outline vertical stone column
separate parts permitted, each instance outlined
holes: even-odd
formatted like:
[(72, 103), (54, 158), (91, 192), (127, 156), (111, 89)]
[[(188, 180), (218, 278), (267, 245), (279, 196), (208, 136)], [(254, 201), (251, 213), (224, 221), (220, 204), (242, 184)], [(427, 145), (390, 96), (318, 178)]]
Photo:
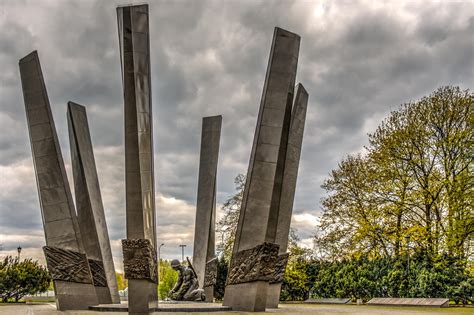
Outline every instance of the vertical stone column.
[(88, 306), (97, 305), (97, 299), (77, 220), (68, 181), (47, 93), (37, 52), (34, 51), (19, 61), (19, 65), (34, 165), (46, 241), (46, 245), (43, 249), (45, 254), (48, 269), (53, 280), (58, 310), (73, 310), (88, 309)]
[(75, 192), (78, 221), (81, 232), (86, 253), (88, 258), (94, 284), (97, 294), (99, 304), (120, 303), (120, 299), (108, 233), (99, 184), (93, 150), (85, 107), (69, 101), (68, 106), (68, 125)]
[(217, 262), (215, 255), (215, 239), (216, 195), (216, 179), (220, 139), (222, 119), (222, 116), (203, 117), (201, 140), (200, 159), (198, 189), (193, 253), (193, 266), (197, 274), (200, 287), (205, 290), (206, 297), (206, 301), (212, 302), (214, 285), (216, 280)]
[(124, 95), (125, 129), (126, 214), (127, 239), (122, 241), (123, 248), (125, 277), (129, 280), (129, 314), (147, 314), (150, 308), (157, 306), (156, 236), (153, 159), (153, 147), (150, 62), (148, 5), (117, 7), (118, 24)]
[(278, 212), (274, 219), (275, 240), (274, 242), (279, 245), (279, 254), (273, 279), (270, 282), (267, 299), (267, 307), (277, 309), (280, 295), (281, 286), (288, 259), (287, 247), (296, 185), (305, 124), (308, 95), (302, 84), (298, 84), (296, 96), (292, 111), (290, 127), (288, 138), (287, 149), (284, 166), (282, 186), (281, 187), (280, 201), (278, 205)]
[(274, 218), (276, 209), (270, 205), (277, 203), (274, 196), (279, 198), (280, 194), (275, 192), (280, 190), (283, 175), (281, 166), (284, 162), (289, 128), (299, 50), (300, 39), (298, 35), (279, 28), (275, 28), (259, 113), (249, 165), (244, 193), (235, 240), (231, 265), (229, 271), (224, 301), (224, 305), (231, 306), (233, 310), (254, 311), (265, 311), (268, 283), (271, 278), (278, 253), (278, 245), (274, 244), (275, 232), (271, 223)]

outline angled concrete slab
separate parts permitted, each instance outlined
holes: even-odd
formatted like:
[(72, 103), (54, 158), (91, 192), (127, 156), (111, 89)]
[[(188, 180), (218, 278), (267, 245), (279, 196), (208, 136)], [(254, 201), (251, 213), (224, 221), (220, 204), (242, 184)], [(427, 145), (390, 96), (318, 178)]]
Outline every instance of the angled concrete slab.
[(367, 305), (384, 306), (411, 306), (432, 307), (449, 307), (449, 299), (445, 298), (374, 298), (367, 302)]
[(34, 165), (46, 241), (44, 249), (48, 269), (53, 279), (58, 310), (79, 310), (98, 303), (78, 223), (57, 135), (43, 76), (37, 52), (35, 51), (20, 60), (19, 65)]
[[(275, 28), (259, 113), (249, 165), (243, 199), (234, 244), (232, 261), (229, 271), (224, 300), (224, 305), (231, 306), (233, 310), (254, 311), (264, 311), (266, 306), (268, 282), (271, 278), (268, 271), (273, 269), (278, 253), (278, 245), (274, 243), (276, 232), (274, 221), (278, 216), (278, 206), (282, 187), (285, 156), (289, 130), (300, 41), (300, 36), (280, 28)], [(245, 266), (255, 266), (250, 273)]]
[(205, 290), (206, 297), (206, 301), (213, 302), (213, 288), (216, 280), (217, 264), (215, 253), (215, 229), (216, 207), (216, 179), (220, 139), (222, 120), (222, 116), (203, 117), (202, 127), (200, 157), (198, 187), (193, 254), (193, 265), (198, 277), (199, 286)]
[(156, 284), (157, 280), (156, 257), (156, 236), (153, 155), (152, 109), (151, 96), (149, 25), (148, 4), (117, 7), (118, 26), (124, 97), (125, 131), (126, 217), (127, 239), (122, 242), (124, 254), (124, 265), (125, 275), (129, 281), (129, 300), (130, 314), (147, 314), (150, 308), (156, 307), (157, 301)]
[(86, 111), (84, 106), (72, 102), (68, 102), (68, 125), (75, 192), (78, 221), (81, 232), (86, 253), (88, 258), (94, 284), (97, 294), (99, 304), (120, 303), (114, 265), (100, 189)]
[(278, 267), (275, 272), (274, 278), (270, 282), (267, 299), (267, 307), (272, 308), (277, 308), (279, 302), (281, 287), (288, 259), (287, 249), (295, 192), (304, 131), (308, 99), (308, 94), (303, 85), (298, 83), (297, 91), (292, 111), (283, 171), (282, 185), (281, 186), (279, 202), (271, 205), (277, 208), (276, 213), (269, 222), (269, 231), (271, 227), (274, 238), (274, 242), (279, 245), (279, 250)]

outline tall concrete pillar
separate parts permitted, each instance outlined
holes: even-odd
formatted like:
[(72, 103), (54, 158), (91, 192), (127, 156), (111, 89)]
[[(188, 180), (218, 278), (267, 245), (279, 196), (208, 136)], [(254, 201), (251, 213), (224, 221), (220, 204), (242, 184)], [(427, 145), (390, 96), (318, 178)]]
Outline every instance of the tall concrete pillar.
[(273, 197), (281, 197), (277, 191), (281, 190), (282, 179), (283, 173), (281, 167), (284, 163), (290, 120), (299, 50), (300, 39), (298, 35), (279, 28), (275, 28), (259, 113), (249, 165), (243, 199), (236, 234), (231, 265), (229, 271), (224, 300), (224, 305), (231, 306), (233, 310), (254, 311), (264, 311), (266, 306), (268, 282), (272, 277), (278, 253), (278, 245), (274, 243), (275, 237), (275, 232), (271, 223), (278, 210), (271, 206), (277, 202)]
[(152, 114), (150, 64), (149, 31), (148, 4), (117, 7), (119, 39), (124, 96), (125, 130), (126, 216), (127, 239), (122, 240), (125, 276), (129, 281), (129, 314), (148, 314), (150, 308), (157, 307), (157, 277), (155, 207), (154, 188)]
[(196, 215), (193, 254), (193, 266), (197, 274), (200, 287), (205, 290), (206, 297), (206, 301), (213, 302), (213, 297), (214, 286), (217, 276), (217, 261), (215, 255), (215, 229), (216, 207), (216, 179), (220, 139), (222, 119), (222, 116), (203, 117), (201, 140), (199, 176)]
[(279, 203), (276, 205), (278, 210), (273, 222), (276, 233), (274, 242), (279, 245), (279, 254), (273, 279), (270, 281), (267, 298), (267, 308), (277, 308), (279, 300), (281, 287), (282, 282), (288, 260), (288, 255), (287, 250), (291, 219), (299, 165), (305, 123), (308, 98), (308, 94), (302, 84), (298, 84), (296, 96), (292, 111), (291, 119), (286, 152), (280, 198)]
[(76, 206), (79, 226), (83, 237), (83, 241), (92, 274), (93, 281), (97, 294), (99, 304), (120, 303), (120, 299), (108, 233), (99, 184), (85, 107), (69, 101), (68, 106), (68, 124), (72, 165), (75, 188)]
[(34, 51), (19, 61), (19, 65), (34, 165), (46, 241), (47, 246), (43, 247), (48, 269), (53, 280), (58, 310), (75, 310), (88, 309), (88, 306), (96, 305), (98, 301), (93, 284), (88, 262), (84, 249), (68, 181), (47, 93), (37, 52)]

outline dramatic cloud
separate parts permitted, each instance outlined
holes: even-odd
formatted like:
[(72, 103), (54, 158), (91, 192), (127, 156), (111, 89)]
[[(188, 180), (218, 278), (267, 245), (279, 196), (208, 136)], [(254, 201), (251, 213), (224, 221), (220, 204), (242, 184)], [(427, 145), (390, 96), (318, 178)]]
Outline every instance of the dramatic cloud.
[[(298, 229), (302, 245), (311, 246), (311, 238), (320, 213), (320, 198), (325, 195), (320, 186), (327, 175), (346, 154), (363, 151), (367, 133), (373, 132), (383, 117), (400, 104), (428, 94), (443, 85), (458, 85), (462, 88), (472, 88), (474, 63), (473, 59), (474, 4), (468, 1), (451, 2), (289, 1), (150, 1), (151, 55), (154, 123), (157, 222), (159, 243), (166, 243), (161, 252), (163, 258), (180, 257), (179, 244), (187, 244), (186, 253), (191, 256), (197, 184), (201, 121), (203, 116), (223, 114), (223, 126), (218, 173), (218, 203), (222, 204), (234, 191), (233, 179), (238, 173), (246, 173), (274, 25), (286, 28), (302, 36), (297, 80), (304, 84), (310, 95), (307, 120), (292, 225)], [(33, 50), (38, 50), (63, 154), (71, 181), (69, 150), (66, 119), (66, 102), (71, 100), (87, 106), (89, 120), (108, 225), (117, 268), (121, 268), (120, 239), (125, 237), (123, 130), (122, 91), (115, 8), (121, 1), (37, 1), (3, 0), (0, 5), (0, 129), (0, 255), (15, 253), (18, 244), (25, 248), (24, 254), (42, 259), (40, 247), (45, 244), (31, 156), (17, 61)]]

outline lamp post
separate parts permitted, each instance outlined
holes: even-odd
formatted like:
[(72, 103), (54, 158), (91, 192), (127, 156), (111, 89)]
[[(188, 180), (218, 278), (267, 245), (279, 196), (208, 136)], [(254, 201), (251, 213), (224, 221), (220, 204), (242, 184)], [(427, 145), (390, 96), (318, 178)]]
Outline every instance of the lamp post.
[(182, 252), (182, 260), (184, 263), (184, 248), (188, 245), (179, 245), (180, 248), (181, 246)]
[(161, 247), (165, 245), (164, 243), (163, 243), (159, 245), (158, 250), (158, 266), (159, 274), (159, 278), (160, 282), (162, 279), (162, 275), (161, 277), (162, 273), (161, 270), (160, 253)]
[(22, 250), (21, 246), (18, 246), (17, 250), (18, 252), (18, 261), (20, 261), (20, 257), (21, 251)]

